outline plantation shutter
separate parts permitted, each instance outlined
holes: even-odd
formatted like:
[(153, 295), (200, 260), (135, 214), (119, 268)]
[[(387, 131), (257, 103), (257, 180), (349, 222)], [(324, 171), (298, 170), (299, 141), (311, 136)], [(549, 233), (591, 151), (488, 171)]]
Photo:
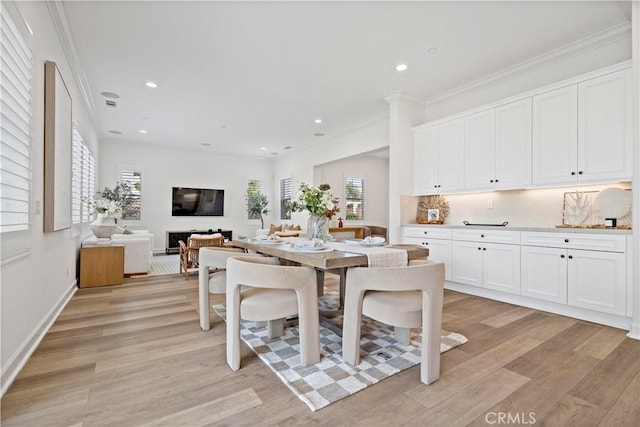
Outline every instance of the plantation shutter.
[(29, 250), (31, 173), (31, 159), (30, 154), (32, 133), (33, 69), (33, 58), (31, 48), (31, 36), (15, 5), (6, 1), (0, 3), (0, 44), (1, 52), (0, 101), (0, 237), (2, 241), (0, 258), (3, 262)]
[(280, 210), (281, 212), (280, 219), (291, 219), (291, 212), (287, 209), (287, 205), (291, 202), (292, 196), (292, 178), (287, 178), (280, 181)]

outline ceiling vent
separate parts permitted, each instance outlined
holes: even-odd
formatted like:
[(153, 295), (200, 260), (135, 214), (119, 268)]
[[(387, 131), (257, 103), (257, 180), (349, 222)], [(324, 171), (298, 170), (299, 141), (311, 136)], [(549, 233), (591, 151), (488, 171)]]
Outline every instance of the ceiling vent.
[(106, 100), (105, 102), (108, 107), (112, 107), (115, 108), (116, 106), (116, 102), (112, 100)]

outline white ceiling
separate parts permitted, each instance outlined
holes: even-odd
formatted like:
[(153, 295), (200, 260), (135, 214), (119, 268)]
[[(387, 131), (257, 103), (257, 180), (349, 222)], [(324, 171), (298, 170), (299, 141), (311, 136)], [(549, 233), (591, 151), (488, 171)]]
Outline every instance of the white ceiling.
[[(629, 2), (290, 2), (260, 2), (70, 1), (62, 4), (79, 61), (86, 75), (100, 137), (235, 154), (274, 157), (288, 146), (298, 149), (330, 138), (388, 113), (384, 96), (398, 90), (425, 101), (473, 81), (631, 19)], [(119, 93), (116, 108), (106, 106), (103, 91)], [(406, 62), (410, 68), (402, 74), (394, 69), (398, 62)], [(144, 87), (148, 79), (159, 83), (157, 90)], [(314, 118), (323, 118), (323, 124), (314, 124)], [(429, 48), (437, 48), (437, 54), (428, 54)], [(109, 130), (123, 132), (114, 136)]]

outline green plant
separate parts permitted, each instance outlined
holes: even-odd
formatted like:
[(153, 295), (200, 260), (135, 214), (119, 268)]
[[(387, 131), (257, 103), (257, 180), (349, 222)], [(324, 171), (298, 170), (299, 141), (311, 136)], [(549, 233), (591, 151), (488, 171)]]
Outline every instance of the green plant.
[(300, 188), (300, 194), (297, 201), (293, 201), (290, 205), (292, 211), (301, 211), (305, 210), (314, 215), (323, 215), (330, 219), (339, 211), (339, 199), (331, 194), (329, 191), (331, 187), (327, 184), (322, 184), (317, 187), (312, 187), (304, 183), (301, 183)]
[(268, 207), (269, 202), (268, 198), (264, 195), (258, 192), (252, 191), (249, 189), (246, 196), (248, 217), (250, 219), (260, 219), (261, 223), (261, 228), (264, 228), (264, 220), (263, 215), (270, 213)]

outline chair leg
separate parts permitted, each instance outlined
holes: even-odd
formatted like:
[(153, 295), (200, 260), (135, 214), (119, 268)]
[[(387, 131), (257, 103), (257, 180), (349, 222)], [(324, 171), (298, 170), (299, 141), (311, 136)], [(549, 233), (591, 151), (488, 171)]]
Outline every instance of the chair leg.
[(396, 340), (402, 344), (407, 346), (410, 345), (410, 338), (411, 330), (410, 328), (394, 327), (394, 333)]
[(268, 337), (271, 339), (279, 337), (284, 334), (284, 324), (285, 318), (280, 319), (268, 320)]

